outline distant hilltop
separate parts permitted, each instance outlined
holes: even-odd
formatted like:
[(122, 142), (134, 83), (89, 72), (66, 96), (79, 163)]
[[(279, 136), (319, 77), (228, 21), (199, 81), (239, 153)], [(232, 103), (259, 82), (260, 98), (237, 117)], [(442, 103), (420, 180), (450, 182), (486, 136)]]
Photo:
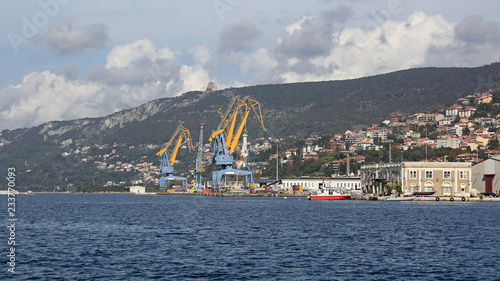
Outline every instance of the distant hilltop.
[(218, 91), (219, 90), (217, 85), (216, 82), (209, 82), (205, 91), (208, 92)]

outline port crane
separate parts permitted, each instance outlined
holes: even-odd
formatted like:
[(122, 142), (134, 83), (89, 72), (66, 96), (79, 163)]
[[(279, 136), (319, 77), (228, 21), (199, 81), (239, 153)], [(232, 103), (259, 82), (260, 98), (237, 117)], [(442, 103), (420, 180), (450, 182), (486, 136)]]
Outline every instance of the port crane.
[(213, 140), (213, 149), (212, 164), (222, 167), (218, 170), (213, 172), (212, 177), (212, 188), (220, 189), (220, 182), (223, 175), (243, 175), (245, 179), (244, 184), (245, 187), (251, 187), (253, 179), (253, 171), (248, 169), (246, 170), (233, 169), (232, 165), (234, 161), (232, 154), (236, 148), (242, 133), (246, 126), (247, 120), (251, 111), (261, 127), (265, 132), (262, 115), (259, 102), (248, 97), (243, 98), (235, 97), (224, 115), (219, 108), (221, 120), (216, 131), (213, 132), (209, 139), (211, 143)]
[[(160, 169), (160, 173), (166, 174), (166, 176), (160, 178), (160, 191), (164, 191), (165, 187), (165, 183), (168, 181), (174, 181), (178, 180), (182, 181), (182, 189), (187, 191), (187, 179), (183, 177), (173, 176), (174, 169), (173, 165), (176, 159), (178, 151), (181, 145), (181, 144), (185, 143), (190, 152), (193, 151), (193, 146), (192, 141), (189, 130), (181, 125), (179, 126), (164, 149), (160, 150), (156, 155), (161, 157)], [(171, 152), (169, 150), (175, 142), (175, 146)]]

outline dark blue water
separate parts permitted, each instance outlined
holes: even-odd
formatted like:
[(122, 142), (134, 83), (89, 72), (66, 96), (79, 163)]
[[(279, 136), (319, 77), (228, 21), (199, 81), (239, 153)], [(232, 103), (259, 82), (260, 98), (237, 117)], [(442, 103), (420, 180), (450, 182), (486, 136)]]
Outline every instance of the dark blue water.
[[(141, 280), (149, 279), (182, 280), (198, 279), (203, 280), (500, 280), (500, 203), (469, 203), (455, 202), (443, 203), (350, 201), (324, 202), (293, 198), (240, 198), (161, 196), (109, 194), (37, 194), (33, 196), (17, 196), (16, 261), (16, 275), (9, 273), (5, 261), (1, 276), (14, 277), (20, 280)], [(3, 226), (2, 233), (4, 260), (8, 251), (7, 241), (8, 234)], [(7, 211), (6, 195), (2, 197)], [(2, 219), (7, 226), (7, 217), (3, 215)]]

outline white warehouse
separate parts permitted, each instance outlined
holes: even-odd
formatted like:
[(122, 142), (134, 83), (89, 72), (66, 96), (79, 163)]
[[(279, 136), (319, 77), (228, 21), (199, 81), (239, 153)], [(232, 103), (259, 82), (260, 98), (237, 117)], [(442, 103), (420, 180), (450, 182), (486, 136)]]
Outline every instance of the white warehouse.
[(143, 186), (130, 186), (129, 188), (129, 192), (132, 193), (141, 194), (145, 194), (145, 187)]
[(331, 178), (309, 177), (298, 177), (296, 178), (282, 178), (281, 180), (282, 184), (281, 185), (282, 189), (288, 190), (292, 190), (294, 185), (302, 185), (304, 191), (314, 192), (318, 191), (320, 187), (330, 187), (335, 189), (348, 190), (361, 190), (361, 177), (339, 177)]

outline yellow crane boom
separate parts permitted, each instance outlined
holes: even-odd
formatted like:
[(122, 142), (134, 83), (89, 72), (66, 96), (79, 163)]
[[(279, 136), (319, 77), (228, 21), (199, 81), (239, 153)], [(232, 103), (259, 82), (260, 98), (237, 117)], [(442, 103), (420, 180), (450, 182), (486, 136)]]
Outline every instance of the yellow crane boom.
[[(156, 153), (157, 156), (161, 156), (164, 154), (162, 153), (167, 153), (169, 161), (170, 166), (172, 166), (173, 165), (177, 155), (179, 149), (182, 143), (185, 142), (190, 152), (194, 150), (191, 137), (189, 130), (181, 125), (180, 124), (176, 131), (167, 144), (165, 148)], [(171, 153), (168, 151), (170, 147), (175, 141), (175, 147), (173, 151)]]
[[(229, 151), (229, 154), (232, 154), (237, 146), (240, 137), (246, 125), (248, 117), (251, 111), (262, 129), (265, 131), (262, 115), (259, 102), (248, 97), (241, 99), (239, 97), (235, 97), (225, 114), (222, 114), (219, 108), (219, 113), (221, 117), (221, 121), (216, 131), (210, 136), (209, 140), (212, 141), (215, 136), (223, 132), (226, 138), (226, 145)], [(237, 127), (236, 124), (238, 119), (240, 120)]]

